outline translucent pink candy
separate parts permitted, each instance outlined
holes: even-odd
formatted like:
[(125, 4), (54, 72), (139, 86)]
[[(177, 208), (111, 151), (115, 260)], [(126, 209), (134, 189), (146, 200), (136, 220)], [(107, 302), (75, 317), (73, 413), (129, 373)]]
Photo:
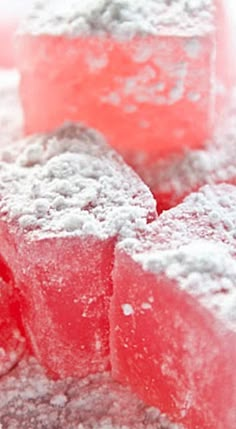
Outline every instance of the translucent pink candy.
[(114, 256), (114, 246), (118, 237), (131, 236), (155, 217), (155, 203), (149, 190), (117, 154), (106, 145), (100, 135), (79, 125), (68, 124), (50, 135), (35, 136), (12, 147), (12, 158), (0, 163), (0, 218), (1, 252), (9, 263), (14, 274), (16, 285), (21, 294), (21, 309), (24, 326), (34, 352), (41, 363), (53, 374), (60, 377), (71, 376), (82, 376), (107, 369), (109, 364), (109, 328), (108, 313), (112, 288), (111, 273)]
[(114, 288), (110, 314), (111, 326), (111, 359), (114, 377), (121, 382), (130, 384), (135, 392), (146, 402), (159, 408), (175, 421), (183, 424), (185, 428), (218, 429), (234, 429), (236, 422), (236, 280), (236, 186), (223, 185), (206, 186), (197, 193), (189, 196), (184, 203), (171, 210), (164, 212), (148, 231), (136, 240), (126, 240), (118, 246), (113, 276)]
[[(141, 13), (135, 5), (129, 6), (129, 2), (107, 3), (100, 9), (96, 2), (91, 2), (86, 13), (80, 3), (74, 3), (69, 10), (70, 0), (66, 9), (68, 15), (62, 13), (56, 2), (53, 15), (47, 5), (33, 12), (17, 40), (18, 64), (21, 73), (21, 93), (25, 116), (25, 133), (48, 131), (68, 120), (80, 121), (101, 131), (109, 141), (125, 158), (133, 166), (148, 168), (153, 161), (183, 151), (187, 148), (197, 148), (202, 146), (206, 138), (211, 135), (214, 122), (221, 111), (231, 84), (229, 76), (229, 44), (227, 23), (222, 0), (185, 4), (175, 1), (168, 2), (143, 2), (146, 15)], [(133, 7), (134, 15), (128, 10)], [(163, 9), (158, 13), (158, 7)]]
[(10, 271), (2, 257), (0, 255), (0, 377), (5, 374), (17, 364), (23, 353), (25, 348), (25, 340), (22, 333), (20, 318), (19, 307), (14, 291), (13, 286), (14, 282)]

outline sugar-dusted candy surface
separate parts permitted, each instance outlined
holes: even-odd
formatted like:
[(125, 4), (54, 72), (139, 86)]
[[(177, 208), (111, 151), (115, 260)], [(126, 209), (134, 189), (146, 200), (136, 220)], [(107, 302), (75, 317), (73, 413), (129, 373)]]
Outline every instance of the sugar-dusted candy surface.
[(146, 406), (131, 393), (129, 389), (113, 381), (109, 372), (92, 375), (80, 380), (74, 379), (68, 379), (56, 381), (47, 378), (38, 363), (32, 358), (25, 358), (9, 376), (0, 379), (0, 419), (3, 429), (29, 429), (29, 427), (37, 429), (90, 429), (178, 429), (176, 425), (172, 424), (155, 408)]
[(111, 359), (114, 377), (122, 382), (130, 384), (135, 392), (148, 403), (159, 407), (175, 421), (180, 422), (188, 429), (234, 429), (236, 424), (236, 283), (235, 279), (236, 269), (236, 186), (223, 184), (203, 187), (198, 193), (190, 195), (182, 204), (171, 210), (165, 212), (149, 228), (149, 233), (143, 235), (137, 240), (127, 240), (120, 244), (116, 252), (116, 259), (114, 271), (114, 293), (111, 306)]
[(226, 65), (228, 58), (226, 23), (221, 1), (205, 0), (198, 2), (180, 0), (170, 1), (140, 0), (136, 2), (125, 0), (77, 2), (72, 1), (66, 2), (42, 2), (36, 6), (26, 22), (18, 39), (18, 63), (21, 73), (21, 93), (25, 116), (25, 129), (27, 133), (49, 130), (67, 120), (78, 120), (103, 132), (113, 146), (120, 151), (127, 161), (133, 165), (140, 160), (146, 165), (155, 159), (168, 156), (173, 152), (180, 152), (186, 147), (200, 147), (211, 132), (214, 119), (222, 106), (222, 90), (225, 95), (229, 82), (222, 64)]
[(111, 274), (115, 241), (119, 237), (131, 237), (156, 216), (155, 203), (148, 189), (137, 176), (112, 149), (107, 146), (100, 135), (79, 125), (67, 124), (52, 134), (35, 136), (18, 143), (12, 148), (12, 155), (0, 163), (0, 218), (1, 252), (13, 272), (16, 286), (21, 292), (21, 308), (24, 326), (35, 354), (41, 363), (53, 374), (60, 377), (69, 375), (84, 376), (93, 372), (102, 371), (107, 368), (109, 347), (108, 342), (109, 328), (108, 311), (112, 287)]
[(13, 288), (13, 281), (12, 274), (1, 256), (0, 257), (0, 377), (7, 373), (16, 365), (23, 355), (25, 348), (25, 340), (21, 328), (19, 306)]
[(236, 184), (236, 160), (235, 156), (236, 152), (236, 91), (235, 89), (227, 109), (219, 124), (214, 131), (213, 137), (207, 141), (202, 149), (188, 150), (183, 154), (179, 155), (174, 155), (164, 160), (160, 160), (151, 164), (147, 170), (142, 163), (136, 164), (136, 170), (148, 185), (157, 199), (159, 213), (164, 210), (174, 207), (192, 192), (196, 191), (202, 186), (207, 184), (226, 183)]

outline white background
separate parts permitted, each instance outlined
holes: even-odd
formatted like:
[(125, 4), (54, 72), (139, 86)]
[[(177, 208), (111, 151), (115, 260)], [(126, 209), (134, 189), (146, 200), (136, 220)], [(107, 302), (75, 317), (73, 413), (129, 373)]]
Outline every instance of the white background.
[[(4, 17), (11, 15), (15, 16), (22, 15), (33, 2), (33, 0), (0, 0), (0, 16), (1, 20)], [(87, 0), (82, 0), (85, 1)]]

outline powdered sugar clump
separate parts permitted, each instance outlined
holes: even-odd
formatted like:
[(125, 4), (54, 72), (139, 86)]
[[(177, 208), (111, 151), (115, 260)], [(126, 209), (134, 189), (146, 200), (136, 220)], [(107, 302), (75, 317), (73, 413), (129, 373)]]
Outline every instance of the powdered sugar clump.
[(34, 7), (22, 28), (23, 32), (30, 33), (34, 35), (44, 34), (53, 35), (58, 35), (65, 34), (71, 36), (94, 34), (103, 34), (108, 33), (118, 37), (130, 37), (136, 34), (169, 35), (180, 35), (187, 36), (202, 35), (211, 32), (214, 28), (214, 16), (215, 8), (213, 0), (135, 0), (88, 0), (84, 1), (71, 0), (67, 1), (61, 0), (42, 0), (36, 2)]
[[(123, 236), (132, 235), (132, 230), (145, 227), (148, 217), (155, 218), (155, 203), (148, 189), (137, 176), (123, 161), (115, 152), (106, 145), (100, 135), (81, 126), (68, 124), (58, 130), (55, 134), (30, 137), (27, 141), (16, 143), (11, 160), (16, 162), (1, 162), (0, 167), (1, 184), (0, 189), (1, 198), (0, 207), (1, 214), (9, 220), (17, 220), (20, 228), (32, 237), (86, 235), (92, 235), (102, 238), (110, 237), (119, 233)], [(24, 151), (20, 152), (23, 145)]]
[(201, 189), (198, 193), (192, 194), (180, 205), (169, 211), (162, 213), (158, 220), (149, 227), (149, 234), (146, 238), (142, 238), (138, 241), (124, 241), (123, 246), (145, 270), (159, 274), (164, 273), (167, 278), (177, 282), (179, 287), (197, 298), (200, 303), (211, 311), (231, 329), (236, 331), (236, 201), (236, 186), (223, 185), (207, 186)]
[(93, 375), (81, 380), (69, 379), (58, 381), (49, 380), (45, 375), (42, 369), (33, 358), (25, 358), (14, 371), (0, 380), (0, 425), (1, 429), (90, 429), (173, 429), (177, 429), (177, 425), (171, 425), (157, 409), (148, 407), (139, 400), (126, 388), (112, 381), (110, 373)]

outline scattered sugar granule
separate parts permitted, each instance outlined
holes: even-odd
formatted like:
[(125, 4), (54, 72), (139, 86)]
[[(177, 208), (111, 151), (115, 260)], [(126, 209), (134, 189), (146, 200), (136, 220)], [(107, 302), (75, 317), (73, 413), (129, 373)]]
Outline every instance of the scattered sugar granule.
[(177, 425), (171, 424), (157, 409), (147, 406), (143, 403), (125, 387), (112, 380), (110, 373), (96, 374), (83, 379), (68, 379), (61, 381), (54, 381), (47, 378), (39, 364), (32, 358), (26, 357), (10, 374), (0, 380), (0, 419), (1, 429), (105, 429), (178, 429)]

